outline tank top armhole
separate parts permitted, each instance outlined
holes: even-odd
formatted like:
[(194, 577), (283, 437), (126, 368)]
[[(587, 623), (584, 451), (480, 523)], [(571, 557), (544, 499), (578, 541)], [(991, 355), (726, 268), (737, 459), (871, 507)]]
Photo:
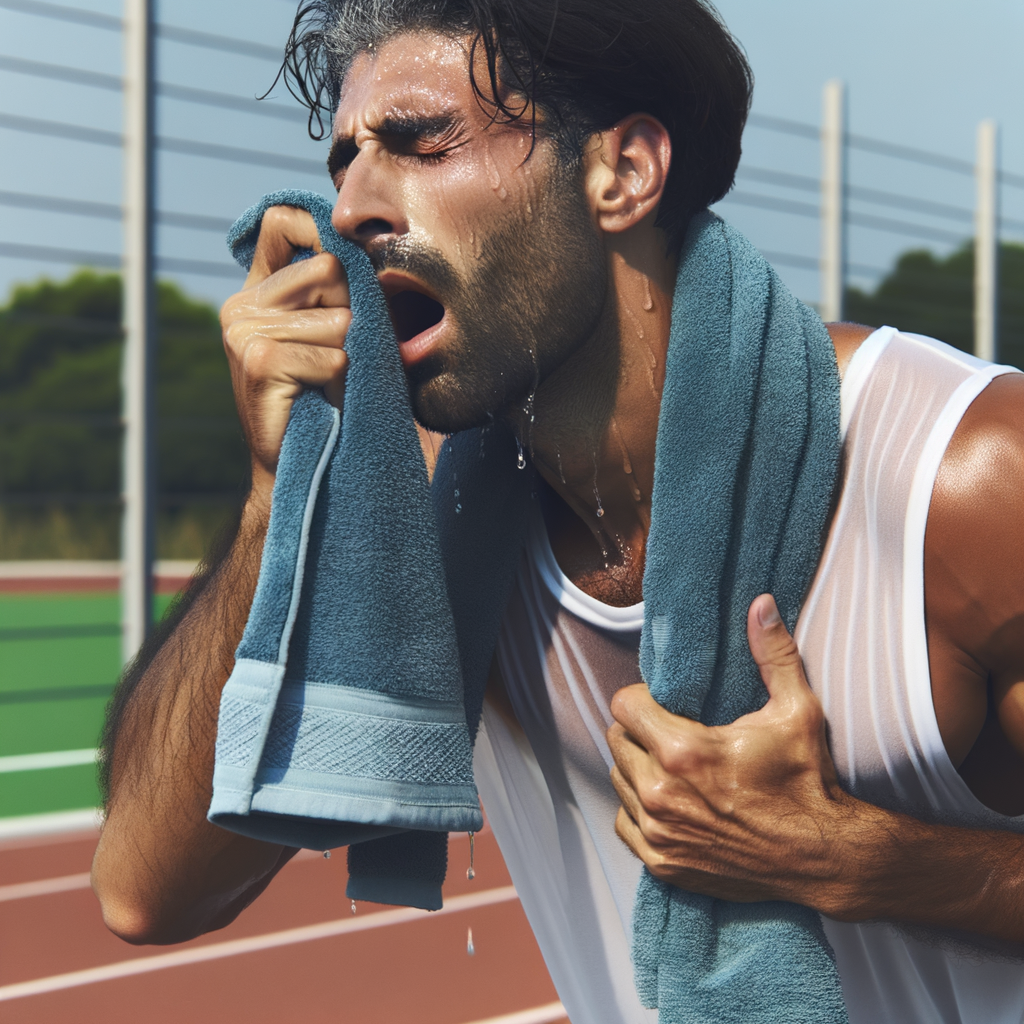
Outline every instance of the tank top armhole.
[(860, 344), (848, 363), (841, 385), (841, 414), (840, 435), (844, 440), (859, 398), (876, 365), (879, 358), (893, 337), (898, 333), (896, 327), (884, 326), (877, 329)]
[(903, 605), (903, 656), (910, 714), (928, 770), (928, 777), (944, 789), (944, 793), (929, 790), (928, 797), (936, 809), (953, 805), (970, 814), (996, 814), (975, 797), (949, 758), (940, 733), (933, 703), (925, 615), (924, 569), (924, 541), (931, 498), (941, 461), (957, 427), (971, 404), (993, 379), (1004, 374), (1021, 372), (1012, 367), (984, 364), (983, 368), (968, 376), (953, 392), (933, 426), (922, 450), (911, 486), (904, 529)]

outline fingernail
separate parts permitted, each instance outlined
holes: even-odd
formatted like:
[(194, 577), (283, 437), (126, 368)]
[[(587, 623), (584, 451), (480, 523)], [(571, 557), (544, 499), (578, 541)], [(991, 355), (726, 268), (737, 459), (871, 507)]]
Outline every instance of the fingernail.
[(761, 602), (758, 613), (758, 619), (761, 626), (767, 628), (772, 627), (780, 621), (780, 615), (774, 598), (769, 597), (768, 599)]

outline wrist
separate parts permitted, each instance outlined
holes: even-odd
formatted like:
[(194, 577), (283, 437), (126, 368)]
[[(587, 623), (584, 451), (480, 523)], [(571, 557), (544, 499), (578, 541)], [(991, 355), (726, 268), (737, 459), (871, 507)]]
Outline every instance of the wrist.
[(906, 860), (909, 851), (905, 844), (913, 841), (901, 821), (904, 817), (845, 794), (837, 804), (829, 841), (832, 853), (828, 880), (807, 902), (821, 913), (836, 920), (850, 922), (880, 918), (880, 905), (887, 889), (903, 872), (900, 864)]

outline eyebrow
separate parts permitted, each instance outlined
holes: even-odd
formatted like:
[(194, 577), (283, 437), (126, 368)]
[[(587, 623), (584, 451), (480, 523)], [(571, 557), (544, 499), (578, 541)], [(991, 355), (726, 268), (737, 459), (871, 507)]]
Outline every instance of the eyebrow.
[[(444, 112), (434, 115), (391, 113), (384, 115), (378, 123), (370, 126), (370, 131), (387, 143), (407, 144), (444, 135), (450, 132), (461, 123), (461, 118), (454, 112)], [(345, 135), (334, 138), (327, 160), (327, 169), (332, 178), (349, 166), (358, 154), (358, 149), (353, 136)]]

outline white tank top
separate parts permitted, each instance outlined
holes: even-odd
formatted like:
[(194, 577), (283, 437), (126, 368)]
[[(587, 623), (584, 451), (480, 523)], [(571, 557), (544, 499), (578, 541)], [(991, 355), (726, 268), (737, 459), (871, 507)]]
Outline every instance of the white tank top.
[[(931, 492), (942, 456), (967, 407), (991, 380), (1011, 368), (991, 366), (933, 340), (882, 327), (860, 345), (842, 382), (845, 481), (823, 556), (795, 630), (811, 686), (824, 705), (836, 768), (844, 788), (867, 801), (933, 821), (1024, 831), (1024, 818), (1007, 818), (984, 807), (971, 793), (946, 755), (933, 710), (924, 617), (924, 534)], [(613, 833), (619, 803), (608, 776), (612, 760), (604, 738), (611, 697), (619, 687), (640, 681), (637, 660), (643, 605), (613, 609), (576, 588), (558, 568), (538, 515), (499, 638), (498, 661), (520, 729), (487, 703), (476, 755), (477, 777), (485, 808), (564, 1006), (576, 1024), (636, 1024), (656, 1021), (656, 1012), (642, 1009), (634, 992), (629, 954), (632, 902), (641, 866)], [(826, 933), (835, 949), (851, 1024), (1019, 1024), (1024, 1018), (1024, 964), (967, 947), (955, 937), (883, 923), (846, 924), (825, 920)]]

